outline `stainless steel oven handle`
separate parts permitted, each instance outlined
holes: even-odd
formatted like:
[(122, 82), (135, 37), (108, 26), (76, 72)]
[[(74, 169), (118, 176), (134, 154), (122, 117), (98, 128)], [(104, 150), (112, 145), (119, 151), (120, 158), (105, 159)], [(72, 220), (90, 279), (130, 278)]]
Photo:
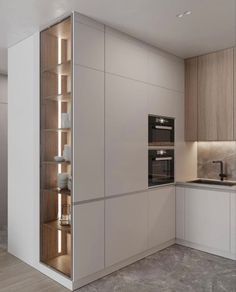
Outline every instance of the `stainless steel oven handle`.
[(156, 124), (155, 129), (162, 129), (167, 130), (171, 130), (174, 129), (170, 126), (161, 126), (157, 125)]
[(172, 157), (156, 157), (155, 160), (158, 161), (171, 160), (174, 158)]

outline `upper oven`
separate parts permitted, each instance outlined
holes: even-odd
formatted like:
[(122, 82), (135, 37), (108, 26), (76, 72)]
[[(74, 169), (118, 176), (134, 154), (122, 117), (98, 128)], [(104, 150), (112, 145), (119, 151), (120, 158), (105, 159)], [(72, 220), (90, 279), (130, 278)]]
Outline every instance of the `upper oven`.
[(168, 118), (166, 117), (149, 115), (148, 119), (149, 125), (149, 138), (148, 136), (149, 142), (149, 146), (172, 146), (174, 145), (175, 133), (175, 122), (174, 118)]

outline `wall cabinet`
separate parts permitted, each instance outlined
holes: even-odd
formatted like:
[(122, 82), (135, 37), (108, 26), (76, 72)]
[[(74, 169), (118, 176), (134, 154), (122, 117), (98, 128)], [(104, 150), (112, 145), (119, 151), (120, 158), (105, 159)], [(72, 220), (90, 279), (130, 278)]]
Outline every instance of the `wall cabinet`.
[(152, 248), (174, 239), (175, 239), (175, 189), (174, 185), (169, 187), (166, 187), (158, 189), (150, 190), (148, 192), (148, 248)]
[(197, 93), (198, 91), (197, 87), (198, 87), (197, 79), (198, 71), (197, 72), (198, 64), (198, 59), (199, 58), (196, 57), (185, 60), (185, 140), (188, 141), (196, 141), (198, 138), (198, 120), (197, 115), (198, 101), (198, 97)]
[(186, 125), (185, 129), (186, 135), (186, 140), (195, 141), (225, 141), (234, 139), (233, 118), (234, 105), (233, 80), (234, 73), (233, 62), (233, 48), (232, 48), (186, 60), (185, 64), (186, 80), (185, 108), (186, 112)]

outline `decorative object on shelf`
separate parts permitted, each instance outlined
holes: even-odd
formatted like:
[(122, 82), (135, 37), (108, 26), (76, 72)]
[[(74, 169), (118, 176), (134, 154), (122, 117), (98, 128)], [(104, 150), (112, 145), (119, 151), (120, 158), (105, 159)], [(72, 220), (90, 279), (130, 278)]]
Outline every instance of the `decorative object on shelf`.
[(64, 145), (63, 156), (65, 160), (66, 161), (70, 162), (71, 160), (71, 146), (67, 144)]
[(72, 177), (70, 174), (68, 177), (68, 185), (67, 186), (68, 190), (70, 190), (71, 192), (72, 184)]
[(67, 188), (68, 182), (68, 173), (58, 173), (57, 178), (57, 180), (58, 188), (63, 189)]
[(70, 128), (71, 126), (71, 114), (69, 113), (61, 113), (61, 128)]
[(55, 156), (54, 159), (56, 162), (63, 162), (65, 160), (63, 156)]
[(63, 226), (70, 226), (71, 224), (71, 206), (69, 204), (66, 204), (62, 205), (62, 211), (60, 220), (60, 224)]

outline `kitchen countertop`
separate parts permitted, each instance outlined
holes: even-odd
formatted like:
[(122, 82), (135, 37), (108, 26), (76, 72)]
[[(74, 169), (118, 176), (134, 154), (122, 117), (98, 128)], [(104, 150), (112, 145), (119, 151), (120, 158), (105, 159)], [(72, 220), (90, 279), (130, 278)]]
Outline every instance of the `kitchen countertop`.
[[(192, 179), (189, 181), (182, 181), (176, 182), (176, 186), (188, 187), (192, 187), (202, 189), (208, 189), (221, 191), (225, 191), (236, 192), (236, 185), (234, 186), (217, 185), (207, 184), (202, 184), (191, 182), (193, 180), (201, 179), (199, 178), (194, 178), (196, 179)], [(201, 178), (202, 179), (204, 180), (204, 178)], [(206, 179), (209, 180), (211, 179)], [(214, 181), (216, 180), (211, 180)], [(229, 182), (231, 182), (230, 180)]]

